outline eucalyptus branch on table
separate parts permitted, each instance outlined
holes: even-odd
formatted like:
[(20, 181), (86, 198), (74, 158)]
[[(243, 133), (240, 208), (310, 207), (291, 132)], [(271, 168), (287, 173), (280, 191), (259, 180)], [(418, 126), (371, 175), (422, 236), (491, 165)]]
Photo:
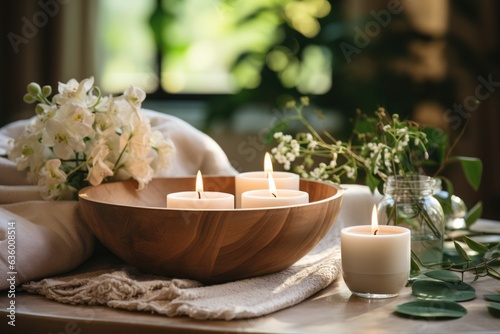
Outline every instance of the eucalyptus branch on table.
[[(473, 256), (466, 251), (459, 241), (453, 240), (454, 247), (458, 255), (455, 261), (450, 260), (426, 266), (429, 268), (439, 268), (453, 272), (460, 273), (460, 280), (464, 282), (464, 274), (467, 272), (471, 272), (474, 276), (473, 282), (482, 277), (489, 276), (500, 281), (500, 274), (497, 269), (494, 268), (494, 264), (498, 264), (500, 256), (500, 244), (488, 244), (480, 243), (465, 235), (461, 237), (461, 241), (466, 244), (469, 249), (478, 254)], [(417, 257), (417, 265), (425, 266), (419, 262)]]
[[(395, 311), (403, 315), (434, 319), (438, 317), (459, 318), (466, 314), (467, 310), (458, 303), (476, 298), (476, 290), (470, 285), (464, 281), (464, 273), (471, 272), (474, 276), (471, 283), (475, 282), (478, 278), (488, 276), (500, 280), (500, 273), (493, 267), (493, 263), (498, 261), (500, 254), (500, 244), (488, 246), (477, 242), (464, 235), (462, 240), (471, 250), (478, 252), (478, 256), (471, 257), (455, 239), (454, 245), (461, 261), (457, 263), (441, 264), (443, 269), (428, 271), (411, 285), (412, 293), (417, 299), (397, 306)], [(483, 296), (486, 301), (486, 306), (490, 314), (495, 317), (500, 317), (500, 294), (488, 294)], [(458, 272), (460, 276), (453, 273)]]
[(453, 262), (444, 268), (451, 271), (460, 272), (462, 280), (463, 282), (464, 272), (469, 271), (473, 272), (475, 276), (474, 281), (480, 277), (487, 276), (500, 280), (500, 274), (497, 270), (493, 268), (492, 264), (498, 260), (500, 256), (500, 244), (498, 244), (491, 246), (478, 242), (464, 235), (463, 240), (471, 250), (477, 252), (478, 254), (479, 261), (477, 262), (468, 254), (460, 244), (455, 239), (453, 242), (456, 250), (463, 262), (454, 264)]

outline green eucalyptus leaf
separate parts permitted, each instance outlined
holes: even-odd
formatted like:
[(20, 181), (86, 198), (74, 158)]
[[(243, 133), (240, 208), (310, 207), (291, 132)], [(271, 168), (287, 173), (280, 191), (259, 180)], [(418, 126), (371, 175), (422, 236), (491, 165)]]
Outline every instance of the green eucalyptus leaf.
[(500, 273), (493, 268), (489, 266), (486, 267), (488, 275), (496, 279), (500, 280)]
[(438, 128), (432, 127), (425, 127), (421, 130), (426, 134), (428, 140), (425, 145), (427, 150), (429, 154), (429, 160), (435, 161), (439, 165), (443, 164), (446, 156), (446, 150), (449, 142), (448, 137), (444, 131)]
[(367, 170), (365, 174), (366, 174), (365, 180), (366, 184), (369, 188), (372, 194), (373, 193), (374, 193), (378, 186), (381, 181), (374, 175), (368, 170)]
[(463, 238), (465, 242), (468, 246), (471, 249), (479, 253), (486, 253), (489, 249), (488, 247), (464, 235)]
[(464, 301), (472, 299), (475, 297), (475, 289), (471, 286), (463, 282), (455, 283), (433, 280), (416, 280), (412, 286), (412, 294), (419, 299), (428, 300), (460, 301)]
[(380, 182), (378, 185), (377, 190), (378, 190), (380, 194), (384, 195), (384, 182)]
[(463, 248), (458, 242), (454, 241), (453, 240), (455, 248), (457, 252), (460, 256), (462, 258), (466, 261), (468, 262), (472, 261), (466, 252)]
[(461, 282), (461, 280), (459, 276), (452, 272), (445, 270), (433, 270), (435, 271), (431, 271), (424, 273), (426, 276), (434, 279), (446, 282), (455, 283)]
[(487, 303), (487, 307), (490, 314), (495, 317), (500, 318), (500, 303), (498, 302), (490, 302), (492, 303)]
[(448, 178), (444, 177), (439, 177), (446, 186), (445, 188), (448, 193), (450, 194), (450, 197), (451, 199), (451, 195), (454, 194), (454, 190), (453, 183)]
[(410, 316), (428, 318), (434, 318), (438, 317), (447, 318), (459, 318), (467, 314), (467, 310), (462, 306), (456, 302), (448, 301), (422, 300), (418, 300), (416, 301), (409, 302), (397, 306), (395, 310), (399, 313)]
[(482, 213), (482, 209), (483, 209), (481, 200), (479, 202), (475, 204), (473, 208), (470, 209), (467, 213), (464, 218), (467, 227), (470, 227), (475, 221), (481, 217)]
[(483, 166), (481, 160), (477, 158), (465, 157), (456, 157), (457, 160), (460, 161), (463, 170), (467, 180), (474, 190), (478, 190), (481, 180)]
[(491, 261), (499, 258), (500, 256), (500, 244), (497, 244), (497, 245), (491, 248), (484, 256), (484, 260), (489, 261)]
[(484, 297), (484, 298), (489, 301), (498, 302), (500, 303), (500, 294), (486, 294), (482, 296)]

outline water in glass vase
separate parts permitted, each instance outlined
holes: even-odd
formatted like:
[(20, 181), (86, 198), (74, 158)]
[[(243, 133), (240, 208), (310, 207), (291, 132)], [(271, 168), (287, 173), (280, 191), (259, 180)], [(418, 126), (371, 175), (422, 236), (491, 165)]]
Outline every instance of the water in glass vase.
[(424, 265), (429, 266), (441, 263), (443, 259), (443, 240), (438, 238), (433, 235), (416, 235), (412, 237), (411, 248), (414, 253)]
[(439, 202), (433, 197), (434, 189), (435, 179), (429, 177), (418, 175), (411, 176), (390, 176), (384, 186), (384, 197), (378, 205), (378, 214), (379, 222), (406, 227), (411, 230), (412, 240), (411, 248), (414, 260), (421, 264), (420, 269), (421, 272), (438, 268), (443, 258), (444, 217), (442, 208)]

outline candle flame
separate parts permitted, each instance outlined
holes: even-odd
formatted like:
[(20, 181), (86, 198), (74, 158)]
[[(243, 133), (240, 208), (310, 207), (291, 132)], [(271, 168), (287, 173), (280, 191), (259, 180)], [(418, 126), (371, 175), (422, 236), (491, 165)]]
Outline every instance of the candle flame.
[(273, 171), (273, 167), (270, 155), (267, 151), (265, 154), (264, 163), (264, 171), (266, 175), (266, 176), (271, 174)]
[(374, 236), (375, 235), (379, 232), (378, 219), (377, 214), (377, 210), (376, 205), (373, 206), (372, 215), (371, 228), (371, 232)]
[(203, 187), (203, 183), (202, 176), (200, 171), (198, 171), (196, 179), (196, 191), (198, 194), (198, 198), (201, 198), (201, 192), (202, 194), (204, 190)]
[(268, 178), (268, 182), (269, 186), (270, 196), (275, 197), (277, 197), (277, 191), (275, 183), (271, 173), (269, 173)]

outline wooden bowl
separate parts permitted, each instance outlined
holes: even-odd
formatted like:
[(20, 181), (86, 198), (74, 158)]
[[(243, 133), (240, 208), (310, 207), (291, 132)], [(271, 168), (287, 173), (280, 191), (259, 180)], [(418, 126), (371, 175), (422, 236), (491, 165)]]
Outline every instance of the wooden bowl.
[[(79, 192), (79, 204), (82, 216), (99, 240), (110, 250), (123, 260), (144, 272), (176, 278), (188, 278), (207, 283), (224, 282), (277, 272), (290, 266), (313, 249), (332, 227), (337, 217), (342, 203), (343, 193), (338, 187), (324, 183), (306, 180), (300, 180), (300, 189), (309, 193), (310, 203), (298, 206), (258, 209), (210, 210), (166, 209), (166, 193), (194, 190), (195, 177), (153, 179), (144, 190), (136, 191), (136, 181), (113, 182), (83, 189)], [(234, 194), (234, 177), (204, 177), (205, 191), (220, 191)]]

